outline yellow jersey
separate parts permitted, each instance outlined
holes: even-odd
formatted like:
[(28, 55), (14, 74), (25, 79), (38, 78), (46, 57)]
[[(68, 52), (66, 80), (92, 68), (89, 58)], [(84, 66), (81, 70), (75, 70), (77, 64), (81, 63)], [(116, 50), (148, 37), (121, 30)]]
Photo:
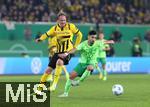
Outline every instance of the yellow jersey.
[(57, 51), (56, 45), (57, 41), (56, 43), (56, 37), (49, 37), (48, 40), (48, 44), (49, 56), (52, 57)]
[(49, 37), (48, 40), (48, 48), (50, 48), (56, 46), (57, 41), (56, 37)]
[[(82, 38), (82, 34), (79, 30), (74, 24), (70, 23), (66, 23), (66, 24), (62, 29), (59, 25), (59, 24), (52, 26), (52, 28), (50, 28), (50, 30), (43, 34), (40, 38), (40, 40), (44, 40), (48, 37), (56, 37), (56, 41), (57, 53), (67, 52), (74, 48), (75, 47), (80, 43)], [(74, 45), (72, 41), (74, 34), (77, 35), (76, 41)]]

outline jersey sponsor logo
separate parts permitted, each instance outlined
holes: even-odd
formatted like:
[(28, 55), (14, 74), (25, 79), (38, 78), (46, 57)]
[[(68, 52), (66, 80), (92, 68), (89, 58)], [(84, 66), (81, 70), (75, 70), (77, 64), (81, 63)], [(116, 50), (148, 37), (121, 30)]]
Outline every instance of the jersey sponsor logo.
[(59, 34), (65, 35), (69, 35), (71, 33), (68, 31), (55, 31), (54, 33), (58, 35)]

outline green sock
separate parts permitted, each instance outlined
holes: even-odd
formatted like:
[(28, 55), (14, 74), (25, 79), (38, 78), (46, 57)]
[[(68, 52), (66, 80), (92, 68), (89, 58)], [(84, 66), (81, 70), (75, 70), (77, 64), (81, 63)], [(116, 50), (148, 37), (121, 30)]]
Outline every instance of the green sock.
[(96, 68), (101, 75), (102, 72), (99, 67), (98, 65), (97, 68)]
[(103, 75), (106, 76), (107, 76), (107, 71), (105, 70), (103, 70)]
[(68, 79), (65, 86), (65, 93), (68, 93), (71, 87), (71, 81), (72, 80)]
[(89, 76), (90, 76), (90, 71), (87, 70), (86, 69), (80, 78), (79, 81), (81, 82), (86, 78)]

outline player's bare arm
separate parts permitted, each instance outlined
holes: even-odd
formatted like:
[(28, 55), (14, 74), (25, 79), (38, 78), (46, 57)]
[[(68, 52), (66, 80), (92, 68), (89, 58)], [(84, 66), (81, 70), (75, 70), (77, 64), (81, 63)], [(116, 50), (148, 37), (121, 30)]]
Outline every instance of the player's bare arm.
[(68, 56), (70, 54), (72, 54), (78, 49), (74, 48), (68, 52), (60, 54), (59, 53), (59, 57), (64, 58)]
[(105, 40), (104, 43), (107, 44), (114, 44), (115, 43), (114, 40)]

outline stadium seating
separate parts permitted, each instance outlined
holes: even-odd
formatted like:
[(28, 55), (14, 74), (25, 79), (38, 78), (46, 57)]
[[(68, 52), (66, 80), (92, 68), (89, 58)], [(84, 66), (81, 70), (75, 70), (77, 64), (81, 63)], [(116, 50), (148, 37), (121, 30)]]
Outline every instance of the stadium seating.
[(28, 21), (33, 22), (37, 21), (50, 22), (56, 21), (56, 15), (60, 9), (62, 9), (67, 12), (68, 15), (71, 21), (76, 22), (89, 23), (105, 23), (130, 24), (149, 24), (150, 22), (150, 12), (147, 7), (149, 6), (147, 2), (149, 1), (145, 0), (137, 0), (108, 0), (64, 0), (64, 2), (55, 0), (53, 0), (53, 2), (50, 0), (6, 0), (1, 0), (0, 16), (0, 20), (4, 20), (7, 18), (10, 20), (22, 22), (26, 22)]

